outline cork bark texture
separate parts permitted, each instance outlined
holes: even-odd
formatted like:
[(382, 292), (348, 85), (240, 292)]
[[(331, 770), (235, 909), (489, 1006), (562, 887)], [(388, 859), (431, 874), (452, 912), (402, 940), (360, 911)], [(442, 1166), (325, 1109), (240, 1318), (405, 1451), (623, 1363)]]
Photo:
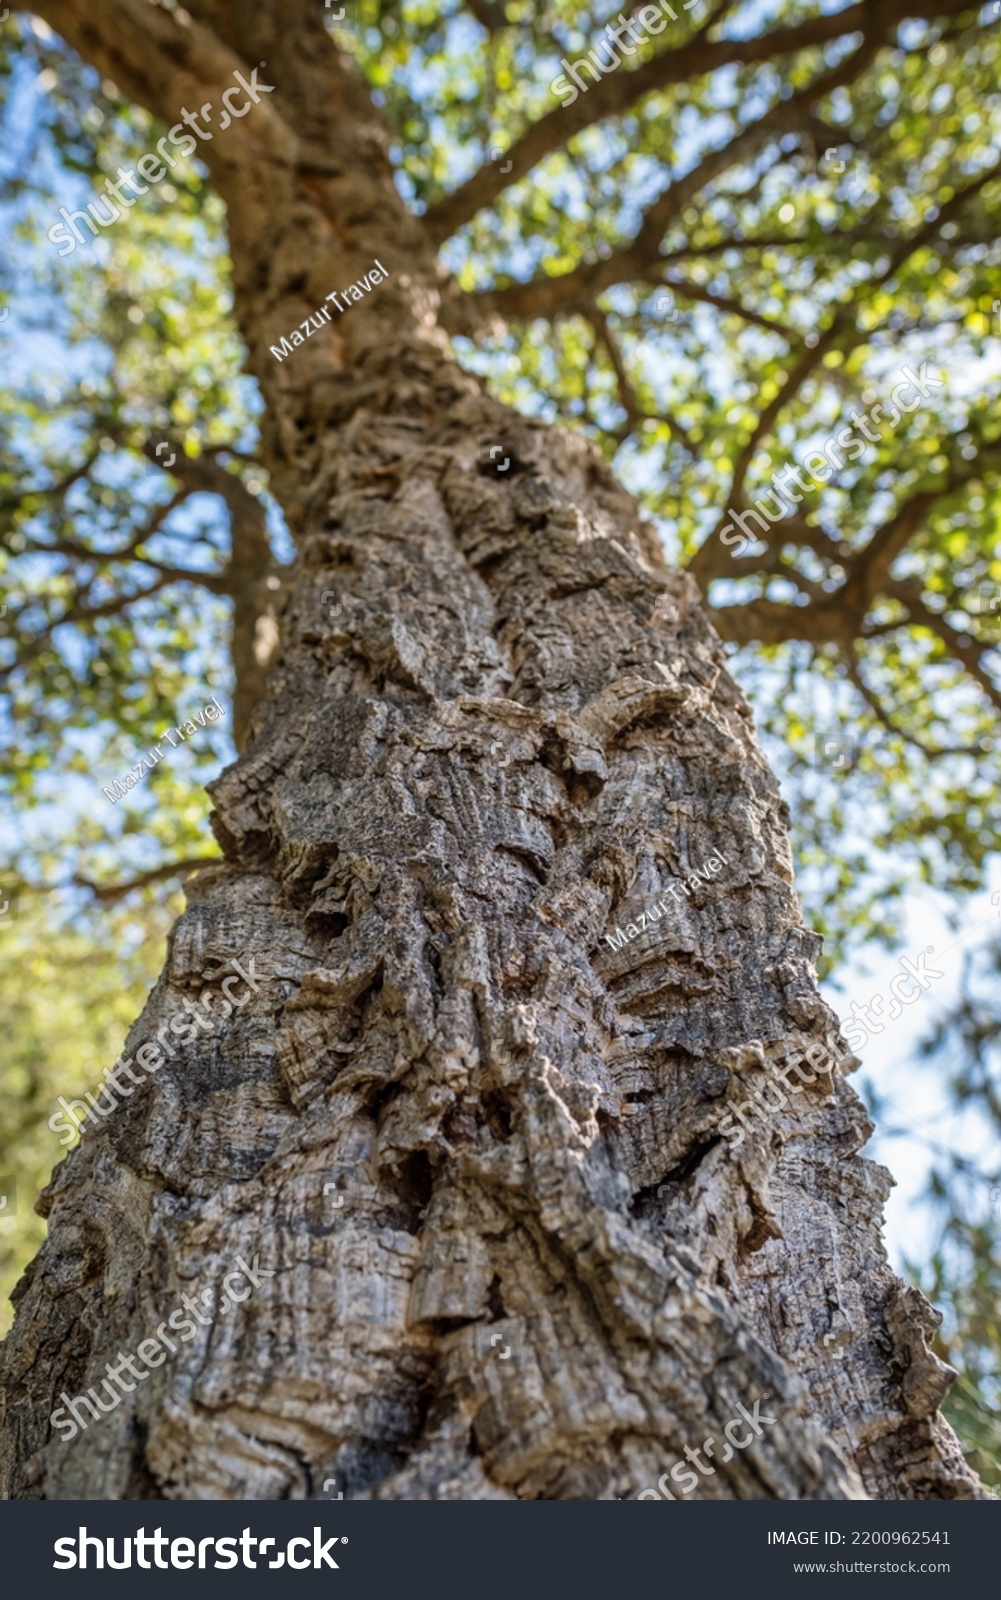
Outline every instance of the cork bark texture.
[[(43, 2), (38, 12), (137, 101), (164, 116), (263, 59), (275, 93), (205, 155), (228, 208), (237, 314), (266, 405), (263, 448), (300, 554), (281, 604), (279, 652), (239, 761), (213, 784), (214, 828), (227, 863), (193, 878), (163, 974), (125, 1045), (129, 1055), (226, 969), (254, 958), (260, 989), (248, 1005), (177, 1051), (61, 1162), (43, 1199), (50, 1236), (17, 1290), (17, 1320), (4, 1348), (0, 1490), (14, 1498), (324, 1498), (449, 1499), (636, 1497), (756, 1400), (772, 1421), (698, 1481), (702, 1499), (974, 1498), (982, 1493), (937, 1409), (950, 1376), (928, 1349), (936, 1315), (889, 1271), (879, 1233), (889, 1176), (860, 1153), (871, 1125), (842, 1072), (822, 1074), (734, 1150), (718, 1129), (727, 1105), (769, 1081), (766, 1066), (837, 1031), (813, 974), (819, 939), (804, 925), (793, 886), (785, 808), (693, 581), (663, 566), (657, 540), (589, 443), (504, 409), (453, 362), (438, 322), (450, 286), (392, 184), (385, 131), (310, 7), (190, 5), (188, 26), (146, 4)], [(67, 1443), (48, 1422), (61, 1394), (82, 1394), (191, 1296), (220, 1283), (239, 1258), (272, 1274), (229, 1311), (212, 1316), (112, 1411)], [(379, 257), (390, 278), (279, 364), (269, 346)], [(685, 882), (675, 913), (617, 951), (603, 935)], [(710, 881), (691, 879), (715, 851), (726, 864)]]

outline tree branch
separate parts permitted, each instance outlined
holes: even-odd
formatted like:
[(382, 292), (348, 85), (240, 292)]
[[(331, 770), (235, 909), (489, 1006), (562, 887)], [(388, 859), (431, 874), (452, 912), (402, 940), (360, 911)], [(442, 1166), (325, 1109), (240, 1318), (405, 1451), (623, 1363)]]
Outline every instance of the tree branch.
[(1001, 711), (1001, 692), (983, 664), (983, 659), (992, 647), (981, 644), (970, 636), (959, 632), (941, 615), (929, 608), (924, 599), (917, 579), (892, 580), (885, 585), (886, 592), (901, 600), (914, 620), (919, 620), (944, 643), (979, 685), (995, 709)]
[(507, 27), (503, 3), (499, 0), (464, 0), (465, 7), (485, 31), (491, 36)]
[(876, 718), (891, 735), (898, 737), (909, 746), (917, 750), (929, 760), (952, 755), (967, 755), (971, 753), (968, 747), (962, 746), (929, 747), (894, 720), (885, 709), (879, 699), (865, 684), (855, 648), (843, 653), (846, 670), (849, 678), (863, 700)]
[[(777, 28), (754, 38), (709, 40), (706, 34), (728, 7), (712, 17), (685, 45), (661, 51), (638, 67), (607, 73), (569, 105), (556, 107), (537, 120), (506, 152), (512, 169), (504, 175), (497, 164), (486, 164), (456, 190), (430, 206), (424, 218), (434, 244), (440, 245), (504, 190), (580, 132), (606, 118), (623, 113), (648, 93), (685, 83), (729, 65), (754, 65), (872, 28), (882, 38), (904, 17), (934, 16), (968, 9), (968, 0), (865, 0), (841, 10)], [(791, 102), (782, 102), (787, 113)]]
[(659, 281), (683, 298), (707, 304), (732, 314), (748, 323), (777, 334), (792, 345), (798, 341), (799, 333), (785, 325), (743, 306), (739, 302), (714, 294), (689, 280), (669, 279), (665, 277)]
[(778, 98), (760, 118), (737, 131), (725, 145), (702, 156), (693, 169), (669, 185), (648, 208), (630, 244), (607, 257), (582, 264), (561, 275), (542, 274), (524, 282), (481, 292), (472, 298), (499, 315), (521, 320), (537, 316), (548, 316), (598, 294), (617, 283), (645, 276), (651, 267), (662, 262), (660, 247), (669, 224), (703, 189), (730, 166), (751, 156), (773, 131), (785, 126), (797, 107), (812, 105), (835, 89), (849, 84), (870, 64), (884, 39), (877, 31), (843, 61), (808, 85), (789, 100)]
[(176, 877), (186, 877), (199, 868), (208, 865), (224, 865), (224, 858), (220, 855), (191, 858), (165, 864), (146, 872), (127, 882), (110, 885), (100, 885), (80, 875), (73, 876), (72, 882), (75, 886), (87, 889), (99, 903), (110, 904), (120, 900), (135, 890)]

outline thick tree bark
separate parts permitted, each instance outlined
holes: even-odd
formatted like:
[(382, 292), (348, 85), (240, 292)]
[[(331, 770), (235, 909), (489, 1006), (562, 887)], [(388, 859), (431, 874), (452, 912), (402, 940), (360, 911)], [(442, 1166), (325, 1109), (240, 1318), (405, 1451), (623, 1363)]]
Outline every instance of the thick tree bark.
[[(633, 1497), (756, 1400), (775, 1423), (698, 1483), (706, 1498), (973, 1497), (980, 1492), (937, 1408), (950, 1380), (926, 1346), (934, 1314), (888, 1270), (878, 1230), (888, 1176), (860, 1155), (870, 1124), (841, 1073), (821, 1077), (734, 1152), (718, 1131), (725, 1107), (765, 1081), (765, 1068), (837, 1027), (815, 987), (816, 936), (804, 927), (794, 893), (783, 805), (692, 582), (662, 566), (656, 541), (588, 443), (505, 411), (454, 365), (439, 327), (443, 283), (429, 243), (393, 188), (384, 129), (309, 6), (191, 4), (189, 25), (138, 0), (45, 0), (37, 10), (126, 91), (163, 116), (217, 97), (237, 65), (278, 87), (239, 128), (203, 148), (228, 208), (238, 315), (266, 402), (266, 459), (300, 549), (275, 667), (240, 760), (214, 784), (215, 830), (228, 862), (193, 879), (164, 973), (125, 1047), (130, 1054), (235, 959), (267, 974), (254, 1001), (183, 1046), (58, 1167), (47, 1195), (50, 1237), (17, 1290), (18, 1316), (4, 1351), (3, 1490), (13, 1497), (319, 1498), (328, 1479), (351, 1498)], [(48, 1423), (61, 1393), (79, 1395), (204, 1287), (218, 1285), (240, 1257), (275, 1274), (196, 1332), (111, 1412), (68, 1443)], [(727, 867), (642, 938), (613, 953), (602, 934), (694, 873), (717, 850)], [(279, 364), (268, 348), (379, 258), (390, 278)]]

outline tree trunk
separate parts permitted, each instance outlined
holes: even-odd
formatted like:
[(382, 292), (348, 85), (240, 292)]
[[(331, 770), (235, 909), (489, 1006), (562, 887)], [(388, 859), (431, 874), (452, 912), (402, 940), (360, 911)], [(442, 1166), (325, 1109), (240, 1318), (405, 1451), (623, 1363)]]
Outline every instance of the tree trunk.
[[(267, 406), (263, 447), (299, 551), (276, 662), (242, 757), (213, 786), (215, 830), (228, 864), (192, 879), (164, 973), (125, 1046), (129, 1057), (236, 962), (255, 961), (260, 992), (151, 1071), (59, 1167), (46, 1194), (50, 1236), (17, 1290), (17, 1321), (4, 1349), (3, 1489), (14, 1498), (320, 1498), (332, 1478), (347, 1497), (457, 1499), (636, 1496), (757, 1401), (773, 1422), (696, 1478), (702, 1498), (971, 1498), (981, 1493), (937, 1409), (950, 1377), (926, 1346), (935, 1314), (889, 1272), (878, 1231), (888, 1175), (858, 1154), (871, 1126), (841, 1072), (820, 1076), (733, 1149), (718, 1124), (780, 1062), (837, 1029), (815, 986), (816, 936), (803, 926), (794, 891), (783, 804), (692, 581), (663, 567), (656, 540), (587, 442), (506, 411), (453, 363), (440, 327), (444, 283), (429, 243), (393, 188), (384, 127), (309, 6), (189, 4), (190, 23), (139, 1), (41, 0), (36, 9), (106, 75), (160, 116), (219, 97), (236, 66), (278, 88), (202, 153), (228, 206), (237, 313)], [(108, 1412), (67, 1440), (49, 1416), (168, 1324), (185, 1295), (203, 1305), (215, 1310)], [(379, 260), (390, 276), (279, 362), (269, 348)], [(603, 937), (673, 890), (667, 914), (616, 950)], [(218, 1304), (239, 1257), (259, 1280), (238, 1304)], [(695, 876), (716, 851), (725, 864), (709, 881)]]

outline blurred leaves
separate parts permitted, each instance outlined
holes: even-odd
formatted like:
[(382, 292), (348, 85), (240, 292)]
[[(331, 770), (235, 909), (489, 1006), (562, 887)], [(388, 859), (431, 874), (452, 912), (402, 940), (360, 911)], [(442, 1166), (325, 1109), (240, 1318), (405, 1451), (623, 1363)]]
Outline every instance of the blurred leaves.
[(103, 912), (100, 928), (77, 927), (53, 920), (52, 913), (35, 903), (15, 921), (0, 923), (0, 1002), (5, 1024), (4, 1071), (0, 1078), (0, 1175), (16, 1180), (17, 1210), (0, 1212), (0, 1337), (7, 1331), (13, 1316), (8, 1298), (24, 1267), (44, 1240), (45, 1223), (34, 1211), (34, 1202), (65, 1152), (47, 1120), (59, 1110), (57, 1097), (96, 1092), (105, 1066), (113, 1062), (163, 963), (169, 926), (182, 907), (181, 897), (160, 895), (161, 904), (141, 911)]

